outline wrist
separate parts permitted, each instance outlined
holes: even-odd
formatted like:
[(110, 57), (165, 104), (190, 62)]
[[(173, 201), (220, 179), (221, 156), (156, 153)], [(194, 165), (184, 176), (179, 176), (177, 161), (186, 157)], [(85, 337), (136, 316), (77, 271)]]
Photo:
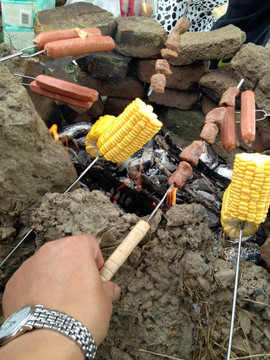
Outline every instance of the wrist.
[(0, 358), (14, 360), (28, 360), (32, 358), (35, 353), (35, 358), (41, 360), (84, 360), (84, 356), (79, 346), (69, 338), (60, 333), (51, 330), (43, 329), (37, 329), (28, 332), (14, 339), (0, 348)]

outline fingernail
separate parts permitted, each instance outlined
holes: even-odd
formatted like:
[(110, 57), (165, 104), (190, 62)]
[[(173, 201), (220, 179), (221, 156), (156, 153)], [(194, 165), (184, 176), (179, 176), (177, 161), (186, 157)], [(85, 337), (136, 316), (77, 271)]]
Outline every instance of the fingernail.
[(118, 300), (118, 299), (120, 296), (121, 288), (119, 286), (115, 285), (114, 292), (114, 300)]

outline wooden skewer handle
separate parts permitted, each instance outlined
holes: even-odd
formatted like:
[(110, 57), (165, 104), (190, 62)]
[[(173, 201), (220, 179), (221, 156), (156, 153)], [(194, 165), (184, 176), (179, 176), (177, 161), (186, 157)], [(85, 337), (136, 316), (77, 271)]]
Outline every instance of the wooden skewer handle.
[(131, 230), (127, 236), (112, 254), (105, 263), (100, 272), (101, 277), (103, 281), (109, 281), (122, 265), (134, 249), (144, 237), (149, 230), (150, 226), (146, 221), (140, 220), (132, 230)]

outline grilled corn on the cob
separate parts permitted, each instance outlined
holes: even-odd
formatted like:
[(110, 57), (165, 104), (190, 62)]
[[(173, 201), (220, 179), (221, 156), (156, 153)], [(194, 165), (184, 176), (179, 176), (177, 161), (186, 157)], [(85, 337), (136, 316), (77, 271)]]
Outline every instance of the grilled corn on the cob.
[[(106, 119), (100, 118), (91, 129), (86, 139), (86, 150), (90, 156), (100, 156), (109, 161), (120, 163), (128, 158), (137, 151), (159, 131), (162, 125), (162, 123), (157, 119), (157, 115), (153, 111), (152, 106), (146, 104), (138, 98), (125, 108), (124, 112), (108, 124), (106, 123), (103, 131), (102, 124)], [(100, 120), (101, 124), (94, 127)]]
[(231, 183), (224, 193), (221, 214), (221, 222), (225, 232), (231, 237), (238, 237), (243, 220), (245, 224), (243, 231), (243, 237), (254, 234), (258, 230), (259, 224), (265, 220), (268, 210), (270, 202), (270, 157), (266, 155), (262, 155), (257, 153), (253, 154), (242, 153), (235, 156), (235, 159)]
[(100, 117), (91, 128), (91, 129), (87, 135), (85, 144), (86, 146), (86, 151), (91, 157), (95, 157), (99, 156), (97, 145), (96, 146), (99, 137), (107, 128), (111, 126), (113, 122), (117, 119), (115, 116), (107, 115)]

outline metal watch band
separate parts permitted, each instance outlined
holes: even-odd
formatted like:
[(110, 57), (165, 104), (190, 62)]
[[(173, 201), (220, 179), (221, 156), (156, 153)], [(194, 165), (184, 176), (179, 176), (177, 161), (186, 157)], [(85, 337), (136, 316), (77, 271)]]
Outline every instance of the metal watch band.
[(76, 320), (72, 317), (64, 313), (58, 311), (45, 308), (41, 305), (35, 305), (35, 311), (27, 322), (27, 325), (37, 328), (51, 329), (57, 331), (70, 338), (77, 343), (80, 347), (86, 359), (90, 360), (95, 358), (97, 347), (93, 338), (91, 334), (85, 326), (81, 322)]

